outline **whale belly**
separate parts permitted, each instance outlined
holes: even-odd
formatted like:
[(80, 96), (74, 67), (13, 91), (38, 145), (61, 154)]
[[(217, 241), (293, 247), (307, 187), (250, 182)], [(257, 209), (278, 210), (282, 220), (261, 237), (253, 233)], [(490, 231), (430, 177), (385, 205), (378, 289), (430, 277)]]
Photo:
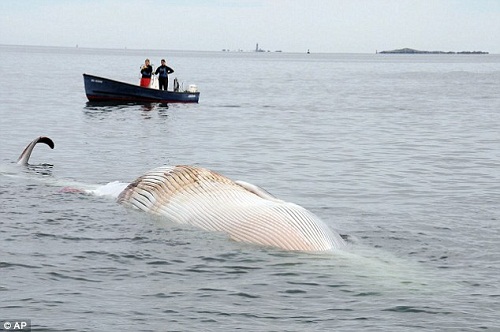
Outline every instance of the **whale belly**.
[(189, 166), (160, 167), (147, 173), (129, 185), (117, 198), (120, 203), (140, 209), (144, 211), (164, 216), (175, 222), (192, 225), (208, 231), (224, 232), (237, 241), (281, 248), (287, 250), (312, 251), (329, 251), (345, 245), (343, 239), (329, 228), (324, 222), (311, 212), (298, 205), (276, 199), (267, 199), (260, 196), (229, 179), (207, 169)]

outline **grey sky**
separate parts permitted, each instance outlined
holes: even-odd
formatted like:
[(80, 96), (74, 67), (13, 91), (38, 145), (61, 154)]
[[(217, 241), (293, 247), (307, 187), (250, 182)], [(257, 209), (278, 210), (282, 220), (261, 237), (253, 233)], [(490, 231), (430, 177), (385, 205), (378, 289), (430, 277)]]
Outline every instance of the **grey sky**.
[(407, 47), (425, 50), (440, 50), (447, 51), (478, 50), (500, 53), (500, 0), (185, 0), (87, 0), (83, 1), (59, 0), (1, 0), (0, 5), (0, 44), (61, 46), (82, 47), (218, 51), (222, 49), (239, 50), (253, 50), (257, 41), (261, 48), (268, 50), (282, 50), (286, 52), (328, 52), (365, 53)]

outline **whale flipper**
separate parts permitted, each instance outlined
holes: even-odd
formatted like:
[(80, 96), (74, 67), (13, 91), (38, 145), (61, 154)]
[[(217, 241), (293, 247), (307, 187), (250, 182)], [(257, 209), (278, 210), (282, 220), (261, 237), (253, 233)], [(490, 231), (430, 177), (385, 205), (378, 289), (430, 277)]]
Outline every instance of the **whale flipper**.
[(42, 143), (46, 144), (52, 149), (54, 149), (54, 142), (48, 137), (44, 136), (40, 136), (40, 137), (35, 138), (32, 142), (28, 144), (19, 157), (17, 161), (17, 164), (22, 165), (27, 165), (32, 152), (37, 143)]
[(285, 202), (283, 201), (278, 199), (272, 195), (264, 189), (260, 187), (244, 181), (238, 180), (236, 180), (235, 183), (241, 186), (247, 190), (264, 199), (265, 199), (277, 202)]

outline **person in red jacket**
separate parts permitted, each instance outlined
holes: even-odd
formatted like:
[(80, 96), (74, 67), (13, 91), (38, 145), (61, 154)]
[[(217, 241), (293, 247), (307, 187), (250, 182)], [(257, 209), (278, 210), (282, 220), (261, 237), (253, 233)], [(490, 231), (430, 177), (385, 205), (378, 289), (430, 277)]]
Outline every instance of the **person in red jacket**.
[(141, 68), (141, 72), (142, 78), (141, 76), (140, 86), (145, 87), (149, 87), (149, 86), (151, 82), (151, 78), (153, 70), (152, 66), (150, 64), (150, 60), (146, 58), (145, 63)]

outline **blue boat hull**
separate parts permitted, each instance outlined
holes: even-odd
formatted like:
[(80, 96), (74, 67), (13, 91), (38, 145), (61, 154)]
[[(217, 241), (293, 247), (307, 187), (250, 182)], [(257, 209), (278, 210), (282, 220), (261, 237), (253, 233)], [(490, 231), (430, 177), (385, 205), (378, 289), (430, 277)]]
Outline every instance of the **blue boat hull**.
[(92, 102), (110, 101), (133, 102), (147, 102), (170, 103), (198, 103), (199, 99), (199, 92), (190, 92), (186, 91), (182, 92), (167, 91), (149, 88), (96, 76), (83, 74), (85, 90), (88, 100)]

